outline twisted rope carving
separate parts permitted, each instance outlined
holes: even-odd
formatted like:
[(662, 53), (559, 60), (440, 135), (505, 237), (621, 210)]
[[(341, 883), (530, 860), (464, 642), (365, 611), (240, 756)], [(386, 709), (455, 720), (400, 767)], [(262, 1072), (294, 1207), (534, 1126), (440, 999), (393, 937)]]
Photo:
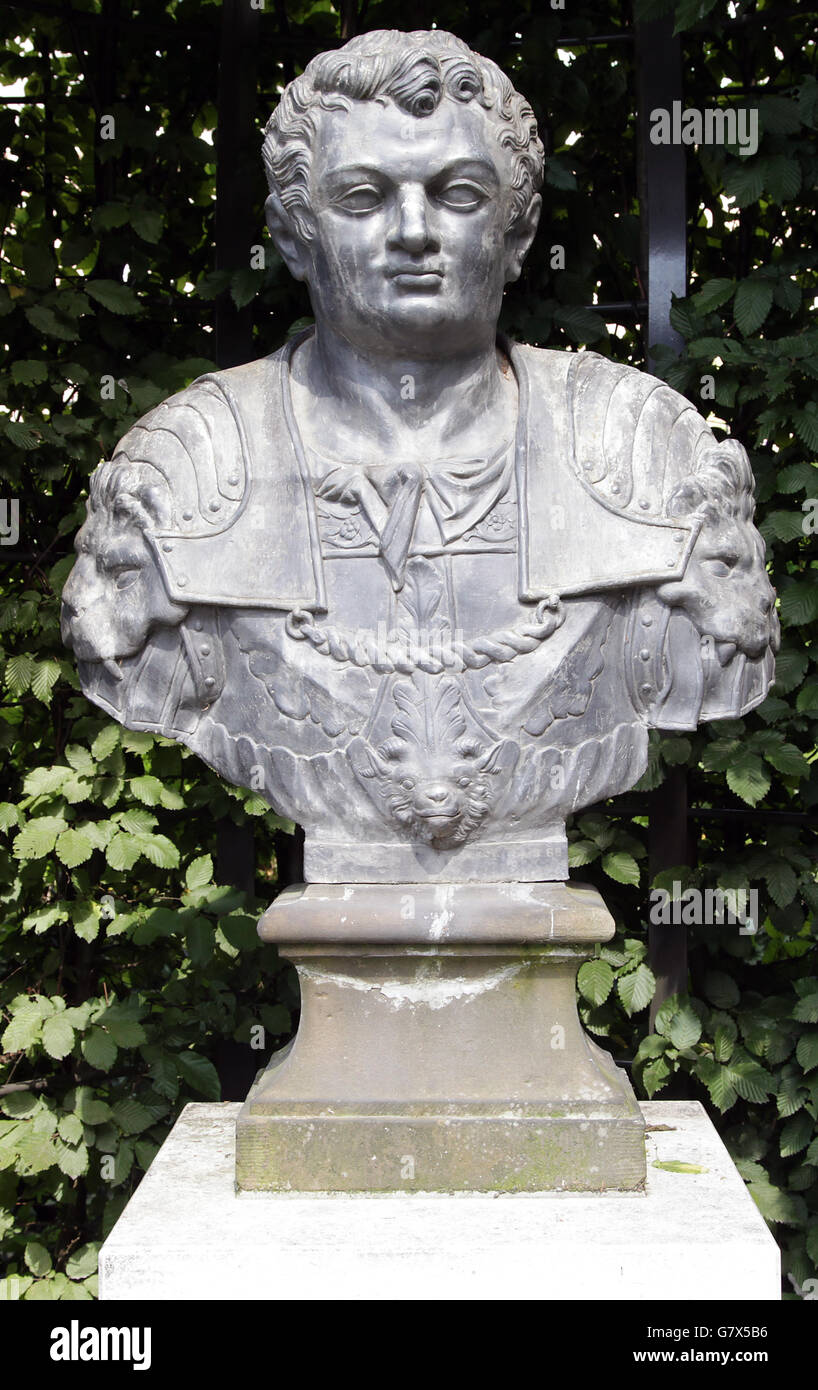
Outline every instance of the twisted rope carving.
[(358, 667), (370, 667), (380, 674), (402, 673), (408, 675), (417, 670), (430, 674), (481, 668), (491, 663), (505, 663), (533, 650), (564, 623), (565, 611), (557, 595), (550, 595), (537, 605), (533, 620), (466, 642), (452, 639), (441, 634), (424, 643), (414, 641), (381, 643), (372, 631), (364, 629), (349, 633), (333, 626), (318, 627), (309, 611), (300, 608), (289, 613), (284, 624), (288, 635), (295, 640), (307, 640), (318, 651), (338, 662), (348, 662)]

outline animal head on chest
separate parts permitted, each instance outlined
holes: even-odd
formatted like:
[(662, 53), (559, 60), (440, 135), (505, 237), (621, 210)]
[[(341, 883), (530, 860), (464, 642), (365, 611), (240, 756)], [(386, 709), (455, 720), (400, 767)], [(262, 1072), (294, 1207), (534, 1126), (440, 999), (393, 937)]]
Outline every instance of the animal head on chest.
[(394, 712), (391, 724), (392, 736), (376, 747), (361, 738), (354, 739), (347, 749), (352, 769), (379, 808), (414, 838), (440, 849), (462, 844), (486, 817), (517, 762), (520, 747), (509, 739), (488, 745), (469, 732), (459, 684), (451, 678), (416, 677), (396, 682), (392, 690)]

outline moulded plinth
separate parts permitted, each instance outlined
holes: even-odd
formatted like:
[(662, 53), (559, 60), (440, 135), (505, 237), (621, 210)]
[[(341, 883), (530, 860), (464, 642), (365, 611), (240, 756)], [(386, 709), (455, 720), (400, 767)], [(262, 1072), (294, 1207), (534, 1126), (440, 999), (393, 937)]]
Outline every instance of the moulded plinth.
[(259, 932), (296, 965), (302, 987), (302, 1013), (297, 1038), (259, 1075), (238, 1117), (236, 1163), (237, 1186), (250, 1191), (509, 1191), (638, 1189), (645, 1178), (644, 1124), (626, 1075), (582, 1030), (575, 1004), (576, 969), (613, 930), (613, 922), (596, 891), (580, 885), (366, 885), (289, 888), (262, 918)]

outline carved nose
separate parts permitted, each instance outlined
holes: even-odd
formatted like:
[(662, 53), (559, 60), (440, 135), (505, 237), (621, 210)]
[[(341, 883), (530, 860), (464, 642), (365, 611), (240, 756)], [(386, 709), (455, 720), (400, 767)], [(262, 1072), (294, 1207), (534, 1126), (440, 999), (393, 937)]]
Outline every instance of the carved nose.
[(448, 790), (445, 785), (439, 784), (434, 784), (426, 788), (424, 793), (426, 800), (436, 804), (444, 802), (448, 796)]
[(397, 224), (392, 232), (394, 240), (412, 254), (418, 254), (424, 251), (432, 240), (427, 220), (428, 216), (424, 190), (412, 189), (405, 191), (400, 199), (397, 215)]

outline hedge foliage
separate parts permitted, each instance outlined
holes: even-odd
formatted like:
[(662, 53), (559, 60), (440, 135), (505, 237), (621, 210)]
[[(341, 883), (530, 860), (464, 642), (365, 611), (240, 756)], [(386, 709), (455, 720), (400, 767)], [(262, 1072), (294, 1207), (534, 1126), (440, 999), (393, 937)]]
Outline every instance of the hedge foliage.
[[(59, 645), (58, 604), (92, 469), (139, 414), (213, 365), (212, 311), (220, 295), (251, 309), (258, 355), (277, 347), (310, 307), (267, 245), (266, 267), (215, 268), (214, 251), (215, 126), (221, 8), (208, 0), (75, 0), (65, 13), (3, 11), (2, 83), (21, 97), (0, 107), (9, 158), (0, 313), (12, 364), (3, 379), (0, 419), (5, 578), (0, 605), (3, 695), (0, 730), (6, 798), (0, 806), (1, 921), (0, 1224), (6, 1296), (89, 1299), (95, 1291), (96, 1250), (185, 1100), (219, 1097), (230, 1059), (244, 1055), (248, 1076), (292, 1030), (298, 998), (290, 971), (254, 936), (257, 913), (276, 890), (275, 836), (288, 829), (251, 793), (227, 787), (183, 748), (112, 724), (80, 695), (72, 659)], [(685, 767), (695, 808), (747, 810), (747, 817), (697, 819), (696, 864), (664, 875), (687, 886), (757, 888), (762, 906), (760, 931), (690, 926), (690, 993), (667, 1001), (647, 1032), (654, 979), (647, 957), (647, 801), (626, 816), (612, 803), (580, 817), (570, 831), (572, 871), (604, 889), (621, 931), (580, 974), (580, 1002), (587, 1025), (620, 1059), (631, 1058), (644, 1095), (688, 1095), (706, 1103), (781, 1244), (796, 1291), (818, 1275), (818, 893), (815, 850), (818, 584), (815, 533), (818, 491), (818, 331), (813, 324), (818, 98), (812, 5), (777, 23), (775, 4), (648, 0), (637, 7), (644, 18), (673, 10), (683, 41), (686, 104), (700, 108), (740, 101), (759, 110), (759, 152), (706, 146), (688, 153), (691, 293), (672, 310), (684, 351), (659, 355), (659, 372), (750, 448), (784, 635), (775, 690), (756, 713), (685, 736), (655, 736), (642, 792), (660, 786), (669, 769)], [(629, 4), (600, 0), (576, 14), (529, 2), (417, 3), (371, 0), (363, 27), (448, 27), (505, 67), (534, 104), (550, 152), (543, 226), (523, 279), (508, 295), (503, 325), (515, 336), (547, 347), (591, 347), (643, 367), (646, 354), (633, 316), (608, 324), (589, 304), (642, 298), (633, 55), (629, 44), (559, 46), (559, 34), (582, 38), (631, 24)], [(257, 118), (263, 122), (282, 83), (339, 35), (339, 12), (326, 0), (289, 0), (262, 13)], [(218, 826), (253, 824), (258, 862), (255, 897), (213, 880)], [(263, 182), (259, 164), (255, 243), (262, 243)], [(114, 139), (102, 139), (102, 117), (113, 116)], [(13, 499), (19, 503), (19, 539), (12, 539)]]

